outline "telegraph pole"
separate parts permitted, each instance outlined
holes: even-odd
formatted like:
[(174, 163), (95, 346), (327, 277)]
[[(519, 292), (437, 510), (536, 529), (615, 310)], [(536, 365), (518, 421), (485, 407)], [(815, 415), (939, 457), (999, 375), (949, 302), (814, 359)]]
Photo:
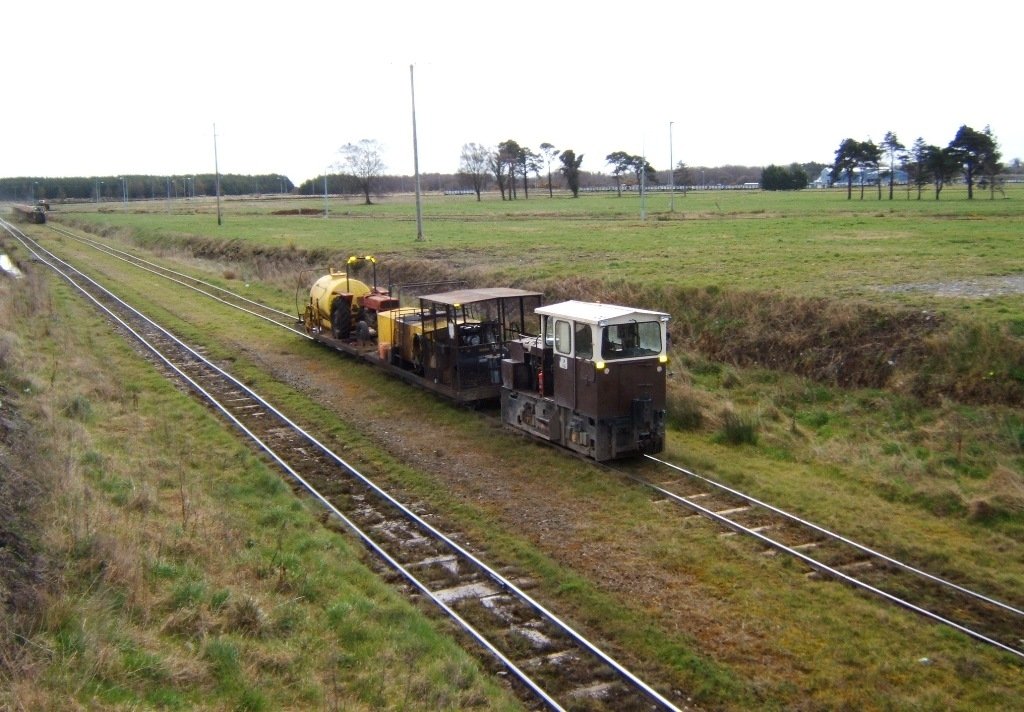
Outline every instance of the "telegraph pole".
[(222, 220), (220, 200), (220, 188), (219, 167), (217, 153), (217, 141), (216, 126), (214, 122), (213, 127), (214, 148), (215, 160), (215, 187), (217, 211), (217, 220), (218, 226), (222, 225)]
[(422, 219), (420, 177), (418, 163), (418, 150), (417, 137), (415, 104), (414, 71), (413, 65), (410, 65), (410, 77), (412, 109), (413, 150), (414, 156), (414, 173), (416, 216), (417, 234), (416, 241), (424, 241)]
[(672, 129), (674, 121), (669, 121), (670, 163), (670, 212), (674, 212), (674, 169), (673, 146)]

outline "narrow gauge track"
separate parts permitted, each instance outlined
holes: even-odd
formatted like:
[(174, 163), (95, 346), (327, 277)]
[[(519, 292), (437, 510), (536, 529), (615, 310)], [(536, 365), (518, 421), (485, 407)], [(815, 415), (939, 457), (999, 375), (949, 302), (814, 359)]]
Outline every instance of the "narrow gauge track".
[(250, 299), (219, 286), (172, 269), (167, 268), (126, 251), (115, 248), (93, 239), (83, 236), (64, 228), (49, 224), (49, 228), (63, 237), (69, 238), (158, 276), (200, 293), (210, 298), (298, 334), (306, 338), (310, 338), (301, 327), (297, 315), (282, 311)]
[[(729, 529), (728, 535), (736, 533), (752, 537), (774, 553), (780, 552), (796, 558), (809, 568), (809, 575), (830, 577), (939, 623), (1024, 660), (1024, 611), (1021, 606), (1004, 602), (908, 564), (690, 470), (652, 456), (646, 456), (647, 460), (658, 467), (671, 469), (676, 480), (657, 483), (637, 473), (640, 468), (629, 471), (613, 467), (608, 468), (650, 489), (665, 500), (684, 507)], [(286, 328), (295, 331), (292, 324), (278, 323)], [(97, 242), (96, 249), (109, 249)]]
[(612, 467), (614, 471), (652, 490), (667, 501), (680, 505), (729, 529), (723, 536), (739, 533), (753, 538), (766, 546), (769, 553), (782, 552), (799, 560), (809, 568), (811, 576), (828, 576), (916, 613), (1024, 660), (1024, 610), (922, 570), (697, 473), (651, 455), (644, 458), (662, 471), (667, 468), (673, 472), (674, 479), (658, 483), (635, 473)]
[(426, 599), (451, 619), (460, 630), (479, 645), (515, 682), (517, 691), (529, 702), (557, 710), (582, 707), (630, 712), (642, 710), (681, 709), (525, 592), (529, 581), (517, 583), (482, 560), (392, 496), (253, 391), (182, 341), (6, 221), (0, 223), (40, 261), (53, 270), (137, 340), (169, 375), (181, 381), (293, 478), (296, 488), (308, 492), (361, 541), (405, 586), (413, 599)]

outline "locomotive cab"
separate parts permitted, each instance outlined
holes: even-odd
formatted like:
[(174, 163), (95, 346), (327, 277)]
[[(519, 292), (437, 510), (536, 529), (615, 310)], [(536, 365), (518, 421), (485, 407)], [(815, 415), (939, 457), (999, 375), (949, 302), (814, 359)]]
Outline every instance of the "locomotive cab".
[(613, 305), (575, 301), (569, 301), (536, 309), (542, 320), (542, 336), (534, 339), (524, 338), (511, 345), (509, 358), (503, 366), (502, 417), (507, 424), (600, 460), (662, 451), (664, 444), (668, 314)]

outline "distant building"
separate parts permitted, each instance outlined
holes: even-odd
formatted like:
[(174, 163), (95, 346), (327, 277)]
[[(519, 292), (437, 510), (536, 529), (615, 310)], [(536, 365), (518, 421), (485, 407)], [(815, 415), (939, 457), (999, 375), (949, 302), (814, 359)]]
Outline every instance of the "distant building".
[[(882, 184), (888, 184), (889, 178), (889, 170), (886, 166), (878, 169), (862, 170), (858, 168), (853, 168), (853, 185), (876, 185), (881, 178)], [(825, 188), (831, 185), (847, 185), (847, 171), (841, 171), (836, 178), (832, 179), (833, 168), (827, 167), (821, 171), (818, 177), (810, 183), (811, 187), (818, 188)], [(893, 170), (895, 184), (906, 184), (909, 180), (907, 172), (897, 168)]]

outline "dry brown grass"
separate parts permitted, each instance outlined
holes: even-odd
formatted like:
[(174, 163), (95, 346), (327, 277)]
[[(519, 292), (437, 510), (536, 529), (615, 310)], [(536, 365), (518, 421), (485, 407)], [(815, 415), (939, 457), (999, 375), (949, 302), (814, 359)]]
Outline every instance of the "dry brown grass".
[(1019, 517), (1024, 511), (1024, 478), (1021, 473), (1004, 466), (998, 466), (987, 480), (984, 494), (974, 497), (968, 504), (968, 515), (971, 520), (983, 522), (1005, 517)]

